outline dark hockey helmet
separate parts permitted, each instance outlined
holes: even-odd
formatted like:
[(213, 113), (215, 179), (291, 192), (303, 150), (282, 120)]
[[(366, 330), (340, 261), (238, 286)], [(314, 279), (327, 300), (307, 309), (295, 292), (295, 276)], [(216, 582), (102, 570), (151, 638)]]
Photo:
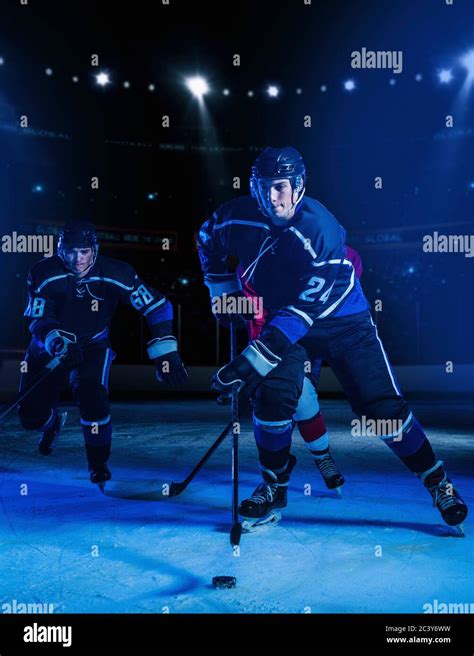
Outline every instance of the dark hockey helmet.
[(295, 148), (289, 146), (287, 147), (277, 148), (267, 147), (260, 153), (251, 169), (250, 186), (251, 195), (256, 198), (260, 209), (264, 214), (268, 215), (266, 210), (259, 183), (259, 181), (280, 178), (288, 178), (293, 190), (299, 193), (295, 206), (297, 206), (301, 201), (305, 192), (306, 171), (304, 161), (301, 155)]
[(93, 265), (95, 262), (99, 248), (99, 243), (97, 233), (95, 227), (92, 223), (84, 221), (72, 221), (65, 224), (61, 229), (59, 233), (58, 244), (58, 254), (67, 266), (67, 263), (64, 254), (65, 251), (75, 248), (92, 248), (93, 252)]

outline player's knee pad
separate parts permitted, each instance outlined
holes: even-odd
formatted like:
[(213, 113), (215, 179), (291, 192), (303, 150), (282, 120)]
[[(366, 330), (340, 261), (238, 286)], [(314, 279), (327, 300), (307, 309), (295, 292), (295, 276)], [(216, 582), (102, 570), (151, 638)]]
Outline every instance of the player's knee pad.
[(313, 384), (309, 378), (305, 376), (303, 383), (303, 389), (299, 399), (294, 417), (293, 417), (295, 421), (304, 421), (312, 418), (319, 413), (319, 404), (317, 392)]
[(400, 457), (408, 456), (414, 453), (419, 449), (426, 437), (423, 430), (414, 417), (403, 397), (394, 397), (390, 398), (380, 399), (373, 402), (364, 404), (359, 416), (360, 425), (354, 424), (352, 430), (369, 437), (379, 437)]
[(355, 410), (361, 420), (367, 422), (376, 422), (383, 426), (384, 420), (388, 426), (393, 424), (396, 428), (399, 424), (402, 425), (408, 418), (410, 414), (409, 408), (403, 397), (394, 397), (377, 399), (363, 403)]
[(25, 406), (20, 405), (18, 408), (18, 415), (20, 423), (23, 429), (28, 430), (43, 430), (48, 427), (47, 425), (55, 410), (45, 409), (44, 411), (34, 410)]
[(291, 444), (291, 439), (293, 427), (293, 420), (263, 420), (259, 418), (254, 414), (253, 420), (254, 428), (254, 435), (258, 447), (261, 447), (268, 451), (277, 451), (287, 447)]
[(270, 421), (291, 420), (296, 410), (301, 390), (294, 384), (290, 384), (285, 389), (268, 385), (264, 382), (257, 388), (253, 402), (254, 414), (260, 419)]
[(90, 421), (96, 421), (107, 416), (110, 412), (108, 394), (106, 388), (102, 385), (97, 385), (96, 381), (81, 381), (80, 385), (74, 389), (74, 397), (79, 405), (81, 417)]

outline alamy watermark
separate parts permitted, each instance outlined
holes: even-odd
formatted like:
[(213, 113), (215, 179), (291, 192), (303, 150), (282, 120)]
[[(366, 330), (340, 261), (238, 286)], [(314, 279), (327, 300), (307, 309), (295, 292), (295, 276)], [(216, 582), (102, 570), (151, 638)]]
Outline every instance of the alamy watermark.
[(436, 231), (431, 235), (423, 235), (423, 251), (426, 253), (464, 253), (464, 257), (474, 257), (474, 234), (462, 235), (449, 235), (441, 234)]
[(58, 607), (58, 605), (53, 603), (25, 603), (14, 599), (9, 602), (2, 603), (1, 608), (3, 614), (53, 614)]
[(353, 51), (351, 54), (351, 67), (355, 69), (391, 69), (396, 74), (400, 74), (403, 69), (403, 51), (375, 51), (362, 47), (361, 51)]
[(393, 438), (393, 441), (401, 441), (403, 436), (403, 428), (404, 422), (400, 419), (369, 419), (365, 416), (362, 416), (361, 419), (353, 419), (351, 422), (351, 435), (354, 437), (366, 436), (364, 437), (372, 437)]
[(474, 602), (456, 603), (447, 603), (434, 599), (434, 601), (423, 604), (423, 613), (428, 614), (470, 614), (474, 613)]
[(253, 315), (257, 320), (263, 317), (263, 297), (251, 297), (243, 295), (236, 296), (224, 294), (221, 296), (216, 296), (212, 297), (212, 310), (213, 314), (232, 315), (240, 314), (241, 315)]
[(43, 253), (47, 257), (51, 257), (54, 253), (54, 235), (27, 235), (19, 234), (14, 230), (11, 235), (7, 234), (1, 237), (1, 249), (2, 253)]
[(70, 647), (72, 644), (72, 626), (45, 626), (34, 623), (33, 624), (25, 627), (23, 639), (25, 643), (62, 643), (63, 647)]

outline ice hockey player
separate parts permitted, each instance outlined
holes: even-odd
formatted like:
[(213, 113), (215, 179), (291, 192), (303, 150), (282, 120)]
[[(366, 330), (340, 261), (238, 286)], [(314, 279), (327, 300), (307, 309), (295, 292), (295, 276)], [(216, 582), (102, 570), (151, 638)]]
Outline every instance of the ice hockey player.
[(107, 463), (111, 452), (112, 426), (108, 395), (108, 381), (110, 365), (115, 356), (109, 337), (109, 326), (119, 301), (131, 305), (145, 317), (152, 337), (148, 344), (148, 356), (156, 363), (158, 380), (173, 385), (181, 385), (188, 375), (178, 352), (177, 340), (172, 333), (173, 308), (163, 295), (141, 280), (130, 265), (125, 262), (100, 255), (98, 237), (94, 226), (90, 222), (68, 222), (59, 233), (57, 255), (43, 259), (33, 266), (28, 277), (28, 303), (25, 313), (32, 336), (25, 359), (27, 370), (21, 377), (20, 390), (24, 390), (52, 358), (59, 356), (63, 363), (21, 402), (18, 409), (22, 426), (27, 430), (42, 431), (38, 449), (42, 455), (50, 455), (55, 441), (65, 420), (65, 414), (58, 409), (59, 394), (68, 379), (75, 399), (78, 403), (91, 483), (102, 484), (112, 477)]
[(305, 360), (323, 359), (330, 365), (357, 415), (396, 429), (379, 435), (411, 472), (419, 476), (446, 523), (453, 526), (461, 524), (468, 511), (458, 491), (451, 483), (423, 430), (406, 403), (398, 386), (369, 311), (369, 306), (346, 251), (345, 231), (330, 212), (317, 200), (305, 196), (306, 169), (301, 155), (292, 147), (263, 149), (252, 168), (250, 183), (251, 195), (238, 197), (224, 204), (202, 225), (198, 238), (201, 265), (211, 297), (243, 295), (241, 277), (227, 271), (226, 262), (229, 255), (237, 257), (246, 279), (269, 312), (261, 333), (233, 360), (216, 372), (213, 382), (217, 390), (226, 391), (236, 383), (245, 388), (253, 403), (254, 429), (263, 480), (251, 496), (240, 504), (239, 513), (245, 517), (264, 519), (287, 504), (287, 487), (296, 459), (290, 452), (293, 418), (303, 386)]
[[(340, 490), (345, 481), (334, 460), (329, 448), (329, 436), (323, 415), (320, 408), (317, 390), (322, 363), (320, 359), (310, 363), (309, 369), (305, 373), (302, 392), (293, 419), (328, 489), (335, 490), (340, 494)], [(247, 326), (250, 340), (254, 340), (259, 337), (269, 313), (264, 309), (258, 316), (248, 316)], [(359, 253), (353, 248), (346, 246), (347, 257), (352, 263), (358, 279), (362, 276), (362, 263)], [(255, 292), (245, 279), (242, 268), (238, 266), (237, 271), (242, 284), (242, 290), (247, 298), (256, 299)]]

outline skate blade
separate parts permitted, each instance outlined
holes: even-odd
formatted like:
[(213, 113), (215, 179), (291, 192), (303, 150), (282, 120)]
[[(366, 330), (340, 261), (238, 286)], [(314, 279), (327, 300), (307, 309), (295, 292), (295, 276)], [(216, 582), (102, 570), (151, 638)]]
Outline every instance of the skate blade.
[(466, 537), (465, 535), (464, 526), (462, 522), (461, 524), (454, 526), (450, 527), (453, 529), (453, 533), (455, 537), (462, 537), (462, 538)]
[(101, 493), (105, 495), (105, 482), (101, 482), (101, 483), (96, 484), (97, 487)]
[(334, 489), (334, 490), (337, 496), (337, 498), (342, 499), (342, 486), (340, 486), (335, 488)]
[(268, 527), (272, 525), (276, 524), (280, 521), (282, 516), (280, 511), (273, 511), (263, 518), (250, 518), (242, 517), (242, 532), (245, 533), (257, 532), (264, 527)]

